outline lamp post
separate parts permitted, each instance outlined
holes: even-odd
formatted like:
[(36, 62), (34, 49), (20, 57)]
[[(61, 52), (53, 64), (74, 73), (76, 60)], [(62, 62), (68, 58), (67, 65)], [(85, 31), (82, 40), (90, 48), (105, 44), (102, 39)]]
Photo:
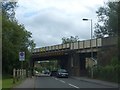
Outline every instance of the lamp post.
[[(90, 37), (91, 35), (91, 40), (90, 44), (91, 48), (91, 59), (93, 59), (93, 55), (92, 42), (92, 36), (93, 38), (92, 32), (93, 34), (92, 25), (92, 19), (87, 19), (85, 18), (81, 20), (86, 21), (90, 21), (91, 23), (91, 33)], [(93, 79), (93, 68), (91, 68), (91, 76)]]

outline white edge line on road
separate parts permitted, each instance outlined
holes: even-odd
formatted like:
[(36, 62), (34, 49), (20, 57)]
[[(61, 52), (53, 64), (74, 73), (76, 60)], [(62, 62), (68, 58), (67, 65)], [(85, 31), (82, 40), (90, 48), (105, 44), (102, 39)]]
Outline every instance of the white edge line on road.
[(77, 88), (80, 88), (72, 84), (68, 83), (70, 86)]

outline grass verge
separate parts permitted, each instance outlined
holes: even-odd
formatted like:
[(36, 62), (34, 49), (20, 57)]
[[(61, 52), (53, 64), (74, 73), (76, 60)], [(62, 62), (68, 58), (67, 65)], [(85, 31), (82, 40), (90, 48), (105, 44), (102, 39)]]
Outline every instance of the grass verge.
[(8, 76), (3, 76), (2, 81), (2, 90), (7, 90), (5, 89), (10, 90), (11, 90), (11, 88), (15, 87), (15, 86), (20, 84), (23, 80), (16, 81), (14, 85), (13, 83), (13, 79), (12, 76), (10, 76), (6, 75)]

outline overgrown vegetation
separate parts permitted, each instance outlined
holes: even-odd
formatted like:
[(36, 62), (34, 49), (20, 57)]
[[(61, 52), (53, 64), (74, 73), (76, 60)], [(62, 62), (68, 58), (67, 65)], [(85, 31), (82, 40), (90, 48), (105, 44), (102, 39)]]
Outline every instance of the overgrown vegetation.
[(119, 77), (120, 73), (120, 61), (118, 61), (118, 58), (114, 57), (111, 61), (109, 65), (103, 66), (98, 66), (94, 68), (94, 78), (105, 80), (115, 82), (119, 82), (120, 84), (120, 77), (119, 79), (120, 75)]

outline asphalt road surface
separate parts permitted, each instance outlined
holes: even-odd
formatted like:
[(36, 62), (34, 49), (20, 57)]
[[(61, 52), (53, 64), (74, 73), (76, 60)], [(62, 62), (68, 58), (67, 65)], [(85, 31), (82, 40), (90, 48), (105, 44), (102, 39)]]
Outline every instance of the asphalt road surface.
[(34, 84), (34, 88), (111, 88), (113, 87), (98, 84), (87, 82), (78, 80), (71, 78), (60, 78), (45, 76), (41, 76), (39, 77), (35, 77)]

